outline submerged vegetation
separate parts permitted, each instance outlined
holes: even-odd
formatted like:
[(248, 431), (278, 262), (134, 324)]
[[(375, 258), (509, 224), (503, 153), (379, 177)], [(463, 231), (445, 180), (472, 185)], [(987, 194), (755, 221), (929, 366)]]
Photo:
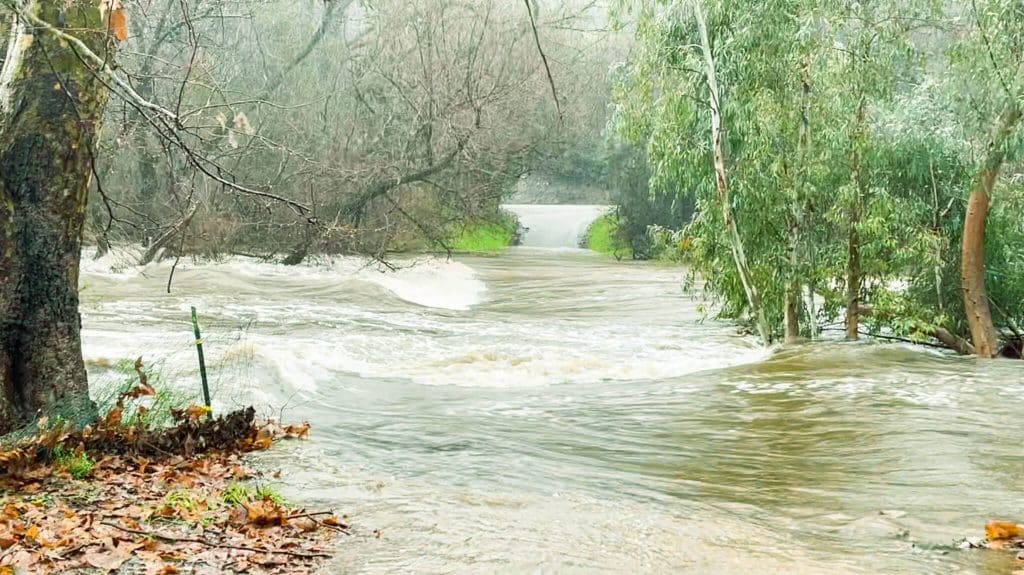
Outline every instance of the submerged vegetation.
[(625, 236), (625, 229), (619, 216), (615, 213), (609, 213), (600, 217), (587, 228), (583, 244), (589, 249), (599, 253), (613, 256), (619, 259), (632, 257), (632, 251)]
[(613, 126), (618, 138), (647, 150), (652, 200), (695, 201), (696, 215), (681, 231), (689, 237), (687, 257), (721, 307), (721, 316), (747, 321), (765, 342), (819, 337), (822, 326), (841, 320), (849, 340), (865, 333), (934, 341), (966, 354), (1019, 356), (1024, 309), (1019, 270), (1024, 269), (1023, 236), (1019, 208), (1024, 191), (1020, 120), (1024, 86), (1024, 13), (1013, 0), (985, 0), (965, 6), (924, 1), (835, 3), (794, 0), (783, 2), (675, 2), (623, 0), (617, 4), (620, 17), (635, 19), (636, 48), (618, 78)]

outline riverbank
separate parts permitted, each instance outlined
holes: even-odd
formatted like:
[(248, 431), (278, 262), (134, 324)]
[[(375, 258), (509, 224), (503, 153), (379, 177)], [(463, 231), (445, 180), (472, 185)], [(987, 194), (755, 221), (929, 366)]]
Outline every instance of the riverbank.
[(519, 243), (522, 235), (522, 229), (517, 216), (507, 211), (502, 210), (489, 219), (465, 223), (458, 228), (447, 243), (449, 248), (455, 253), (472, 254), (494, 254)]
[(205, 407), (192, 407), (172, 413), (176, 425), (153, 429), (146, 424), (147, 407), (135, 400), (156, 395), (140, 368), (140, 385), (120, 395), (116, 404), (94, 425), (78, 430), (60, 421), (39, 420), (37, 434), (0, 447), (0, 575), (141, 573), (164, 575), (185, 572), (292, 574), (313, 572), (332, 556), (331, 549), (339, 537), (349, 533), (344, 517), (336, 517), (331, 510), (309, 510), (280, 496), (271, 479), (281, 472), (261, 473), (249, 466), (246, 453), (270, 448), (279, 438), (307, 439), (310, 425), (282, 427), (272, 422), (257, 423), (252, 407), (213, 420)]

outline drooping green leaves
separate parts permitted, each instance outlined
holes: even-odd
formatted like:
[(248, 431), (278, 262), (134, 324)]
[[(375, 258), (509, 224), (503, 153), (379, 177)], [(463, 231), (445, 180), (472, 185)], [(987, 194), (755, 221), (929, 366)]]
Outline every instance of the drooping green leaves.
[[(718, 71), (733, 212), (771, 324), (781, 333), (785, 291), (794, 285), (809, 286), (825, 301), (818, 322), (835, 321), (850, 298), (842, 295), (854, 253), (859, 259), (855, 281), (867, 327), (920, 338), (939, 327), (965, 335), (959, 276), (959, 253), (966, 198), (992, 118), (1014, 97), (1024, 102), (1024, 8), (1013, 0), (976, 0), (966, 7), (925, 0), (808, 1), (758, 2), (753, 0), (622, 1), (617, 6), (620, 19), (634, 18), (637, 45), (628, 64), (618, 71), (613, 127), (618, 138), (647, 147), (652, 195), (693, 198), (698, 212), (686, 230), (693, 269), (702, 275), (723, 316), (744, 318), (748, 311), (715, 195), (705, 78), (701, 75), (696, 30), (687, 7), (701, 1)], [(1009, 269), (1024, 264), (1024, 229), (1010, 213), (1021, 203), (1023, 177), (1010, 175), (1000, 182), (1003, 203), (995, 204), (987, 253), (994, 296), (1007, 325), (1021, 322), (1024, 286)], [(1011, 162), (1021, 162), (1019, 133), (1007, 153)], [(800, 309), (807, 330), (808, 309)]]

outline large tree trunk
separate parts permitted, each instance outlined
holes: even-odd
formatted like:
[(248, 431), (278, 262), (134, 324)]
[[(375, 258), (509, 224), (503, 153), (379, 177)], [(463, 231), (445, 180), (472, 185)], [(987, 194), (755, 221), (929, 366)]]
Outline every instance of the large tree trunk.
[(755, 319), (758, 331), (765, 346), (772, 342), (771, 333), (763, 309), (759, 291), (753, 282), (745, 254), (744, 246), (734, 219), (730, 197), (723, 142), (721, 103), (711, 46), (708, 37), (705, 20), (699, 2), (694, 2), (694, 11), (698, 26), (706, 69), (706, 77), (710, 95), (709, 99), (711, 114), (714, 165), (716, 176), (716, 183), (725, 226), (730, 241), (733, 257), (751, 313)]
[[(7, 432), (43, 413), (56, 413), (78, 420), (91, 416), (95, 409), (88, 395), (87, 379), (81, 352), (78, 282), (81, 239), (91, 172), (91, 159), (108, 91), (63, 41), (38, 26), (30, 36), (27, 27), (17, 25), (10, 34), (21, 35), (10, 44), (0, 81), (0, 392), (0, 433)], [(34, 16), (74, 33), (98, 54), (112, 49), (96, 1), (35, 0), (24, 5)], [(9, 19), (11, 12), (4, 10), (2, 16)]]
[(965, 310), (976, 354), (980, 357), (995, 357), (1000, 351), (998, 335), (993, 322), (985, 285), (985, 233), (990, 203), (990, 196), (1005, 159), (1007, 142), (1012, 135), (1022, 113), (1016, 102), (1011, 102), (1003, 111), (996, 123), (983, 166), (974, 182), (968, 204), (964, 228), (962, 250), (962, 276)]

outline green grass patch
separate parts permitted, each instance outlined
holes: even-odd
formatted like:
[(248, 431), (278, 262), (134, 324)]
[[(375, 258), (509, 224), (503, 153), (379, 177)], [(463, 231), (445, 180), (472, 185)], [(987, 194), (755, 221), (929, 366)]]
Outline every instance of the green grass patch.
[(454, 239), (450, 242), (450, 246), (453, 251), (467, 253), (490, 253), (500, 251), (512, 245), (516, 235), (517, 221), (510, 217), (501, 222), (477, 223), (468, 223)]
[(222, 501), (229, 505), (239, 505), (263, 500), (270, 501), (282, 506), (288, 504), (287, 500), (273, 487), (265, 484), (256, 486), (255, 488), (237, 482), (229, 485), (222, 495)]
[[(124, 427), (135, 426), (150, 429), (169, 427), (175, 423), (172, 414), (173, 410), (181, 410), (200, 402), (196, 396), (168, 386), (166, 382), (165, 367), (162, 361), (141, 368), (147, 375), (149, 384), (155, 388), (156, 395), (144, 398), (142, 402), (132, 402), (126, 407), (122, 420)], [(101, 413), (106, 413), (115, 407), (117, 398), (123, 393), (136, 388), (140, 381), (134, 361), (125, 359), (118, 362), (113, 368), (115, 373), (109, 380), (93, 384), (93, 397)], [(145, 405), (145, 409), (139, 410), (139, 405)]]
[(251, 499), (251, 491), (249, 487), (239, 483), (232, 483), (227, 487), (222, 496), (223, 502), (229, 505), (238, 505), (249, 502)]
[(600, 253), (613, 256), (619, 259), (624, 258), (628, 259), (632, 258), (632, 249), (624, 239), (619, 226), (618, 220), (614, 214), (605, 214), (599, 218), (588, 228), (586, 236), (586, 247), (591, 250)]
[(53, 453), (55, 462), (58, 468), (64, 469), (75, 479), (82, 480), (90, 476), (95, 467), (97, 462), (90, 456), (86, 453), (73, 451), (61, 444), (56, 447)]

